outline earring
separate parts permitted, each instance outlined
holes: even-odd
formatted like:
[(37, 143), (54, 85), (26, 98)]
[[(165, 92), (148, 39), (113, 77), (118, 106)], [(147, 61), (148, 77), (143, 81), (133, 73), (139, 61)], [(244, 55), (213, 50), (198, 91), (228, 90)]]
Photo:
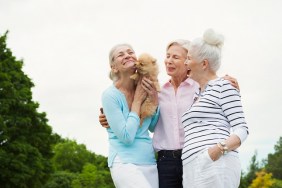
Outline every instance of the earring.
[(114, 74), (115, 73), (118, 73), (118, 70), (117, 69), (113, 69)]

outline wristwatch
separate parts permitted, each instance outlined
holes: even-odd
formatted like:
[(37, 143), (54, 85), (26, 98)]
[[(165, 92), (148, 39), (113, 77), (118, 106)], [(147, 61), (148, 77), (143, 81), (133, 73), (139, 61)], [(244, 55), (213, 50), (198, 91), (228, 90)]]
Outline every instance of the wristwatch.
[(226, 155), (228, 152), (228, 148), (225, 142), (223, 141), (222, 141), (218, 143), (222, 146), (223, 150), (223, 155)]

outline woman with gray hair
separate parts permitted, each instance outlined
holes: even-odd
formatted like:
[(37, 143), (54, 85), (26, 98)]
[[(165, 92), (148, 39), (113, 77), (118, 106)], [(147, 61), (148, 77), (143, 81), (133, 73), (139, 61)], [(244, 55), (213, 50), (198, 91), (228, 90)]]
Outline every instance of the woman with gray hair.
[(182, 119), (185, 135), (185, 142), (182, 153), (183, 167), (183, 186), (188, 188), (208, 188), (212, 187), (223, 188), (238, 188), (240, 181), (241, 168), (237, 149), (248, 136), (248, 128), (246, 124), (241, 102), (241, 98), (238, 90), (232, 86), (229, 82), (217, 76), (217, 70), (219, 69), (221, 61), (221, 49), (224, 40), (223, 36), (210, 29), (204, 32), (203, 38), (196, 39), (192, 41), (189, 48), (188, 57), (186, 64), (188, 71), (189, 77), (199, 83), (200, 87), (194, 98), (194, 104), (183, 114)]
[(145, 188), (158, 188), (158, 175), (152, 140), (149, 135), (149, 130), (154, 130), (160, 112), (157, 110), (155, 114), (145, 119), (140, 127), (140, 111), (141, 105), (144, 101), (147, 95), (153, 103), (158, 104), (158, 98), (156, 89), (149, 78), (144, 78), (138, 82), (137, 87), (134, 80), (129, 77), (134, 74), (136, 70), (135, 64), (136, 60), (136, 56), (132, 47), (127, 44), (120, 44), (113, 47), (109, 54), (110, 68), (111, 68), (110, 77), (113, 81), (113, 84), (102, 93), (102, 102), (103, 110), (107, 118), (109, 126), (107, 129), (109, 140), (109, 149), (108, 164), (114, 184), (118, 188)]

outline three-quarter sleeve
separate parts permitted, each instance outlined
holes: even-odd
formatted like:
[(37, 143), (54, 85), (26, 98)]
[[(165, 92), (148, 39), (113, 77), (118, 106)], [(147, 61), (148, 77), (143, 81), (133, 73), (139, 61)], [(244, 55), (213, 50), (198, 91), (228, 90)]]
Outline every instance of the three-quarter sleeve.
[(229, 122), (232, 128), (232, 132), (240, 138), (241, 142), (242, 143), (247, 137), (249, 133), (247, 124), (246, 123), (241, 101), (241, 97), (239, 91), (232, 86), (231, 85), (227, 80), (222, 86), (221, 91), (221, 97), (219, 101), (223, 111)]
[(159, 118), (160, 110), (159, 106), (158, 106), (155, 113), (152, 117), (152, 120), (149, 126), (149, 130), (150, 132), (154, 132), (154, 130)]
[(137, 130), (138, 130), (140, 122), (140, 119), (138, 115), (134, 112), (129, 112), (127, 117), (124, 117), (123, 109), (123, 105), (121, 100), (117, 97), (115, 93), (108, 92), (104, 92), (102, 96), (102, 105), (109, 125), (112, 132), (116, 135), (119, 140), (125, 144), (132, 144), (135, 138)]

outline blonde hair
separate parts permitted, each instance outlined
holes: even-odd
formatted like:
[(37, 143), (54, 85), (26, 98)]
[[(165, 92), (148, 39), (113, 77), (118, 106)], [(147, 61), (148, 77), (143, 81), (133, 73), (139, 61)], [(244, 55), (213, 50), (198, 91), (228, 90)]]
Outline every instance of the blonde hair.
[[(124, 43), (122, 44), (118, 44), (113, 47), (112, 48), (109, 53), (109, 63), (111, 67), (112, 67), (112, 66), (114, 63), (114, 59), (115, 51), (120, 47), (124, 46), (128, 47), (132, 50), (134, 51), (131, 45), (127, 44), (128, 43)], [(118, 80), (118, 75), (111, 69), (110, 73), (109, 74), (109, 78), (114, 81), (114, 82)]]
[(180, 39), (176, 39), (178, 40), (171, 41), (167, 46), (166, 50), (168, 50), (171, 46), (176, 45), (178, 45), (184, 49), (188, 52), (189, 47), (190, 45), (190, 41), (188, 40)]

